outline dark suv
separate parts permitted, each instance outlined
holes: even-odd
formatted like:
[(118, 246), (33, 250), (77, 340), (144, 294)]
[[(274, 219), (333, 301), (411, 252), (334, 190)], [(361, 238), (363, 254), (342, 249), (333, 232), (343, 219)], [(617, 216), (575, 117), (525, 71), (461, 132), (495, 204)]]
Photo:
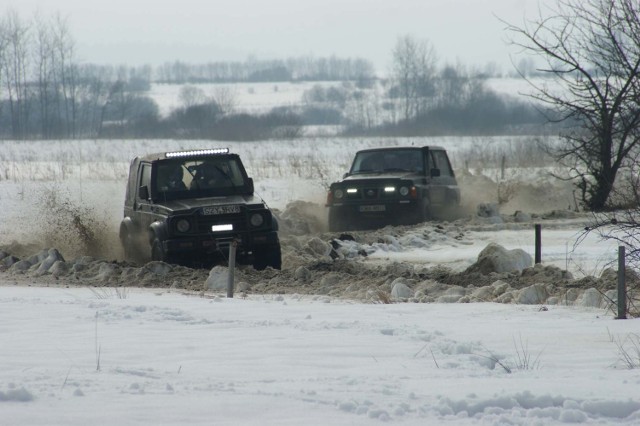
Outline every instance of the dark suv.
[(238, 155), (229, 153), (228, 149), (205, 149), (201, 150), (159, 153), (135, 158), (131, 162), (123, 216), (119, 233), (126, 259), (134, 261), (157, 260), (189, 266), (200, 266), (207, 267), (227, 258), (231, 244), (235, 244), (238, 262), (251, 264), (257, 269), (263, 269), (269, 266), (277, 269), (281, 268), (281, 253), (276, 219), (263, 200), (254, 194), (253, 180), (248, 176)]
[(460, 193), (455, 176), (446, 152), (443, 148), (434, 146), (430, 147), (398, 147), (363, 150), (356, 153), (350, 170), (341, 181), (331, 184), (327, 202), (329, 209), (329, 229), (335, 231), (403, 224), (414, 224), (433, 218), (447, 218), (451, 211), (459, 205)]

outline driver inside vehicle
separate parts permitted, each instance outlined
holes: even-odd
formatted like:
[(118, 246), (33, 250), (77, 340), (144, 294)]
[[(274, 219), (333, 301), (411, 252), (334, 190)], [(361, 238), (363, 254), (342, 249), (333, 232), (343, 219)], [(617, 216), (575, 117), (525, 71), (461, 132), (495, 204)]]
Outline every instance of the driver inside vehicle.
[(198, 166), (195, 176), (190, 185), (190, 189), (205, 189), (229, 186), (230, 178), (224, 169), (225, 166), (221, 164), (213, 162), (204, 162)]
[(179, 164), (172, 164), (170, 165), (164, 165), (159, 167), (158, 172), (159, 173), (158, 180), (158, 189), (161, 191), (181, 191), (187, 189), (183, 179), (183, 167)]

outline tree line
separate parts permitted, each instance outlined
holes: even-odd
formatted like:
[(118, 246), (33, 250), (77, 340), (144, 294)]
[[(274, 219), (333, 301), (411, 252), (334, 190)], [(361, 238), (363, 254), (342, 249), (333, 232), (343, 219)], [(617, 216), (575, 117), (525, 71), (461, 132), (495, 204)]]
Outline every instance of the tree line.
[[(532, 109), (521, 102), (513, 109), (514, 101), (499, 97), (484, 86), (484, 73), (467, 71), (462, 65), (438, 67), (434, 49), (426, 42), (407, 36), (399, 38), (393, 53), (394, 73), (386, 79), (377, 78), (369, 60), (347, 58), (291, 58), (284, 60), (265, 60), (249, 59), (243, 62), (216, 62), (204, 64), (169, 62), (155, 68), (149, 65), (134, 67), (85, 64), (78, 60), (75, 43), (66, 20), (57, 15), (24, 20), (15, 12), (10, 11), (0, 18), (0, 138), (21, 139), (97, 138), (116, 137), (191, 137), (246, 140), (269, 137), (300, 136), (304, 125), (340, 125), (347, 134), (439, 134), (452, 131), (494, 133), (510, 131), (533, 119)], [(232, 93), (202, 94), (194, 105), (193, 100), (162, 117), (158, 105), (148, 94), (152, 83), (182, 84), (192, 89), (200, 83), (275, 82), (281, 81), (343, 81), (341, 85), (326, 90), (319, 86), (308, 91), (300, 104), (257, 114), (236, 111)]]
[(360, 58), (341, 58), (333, 56), (327, 58), (293, 57), (282, 60), (259, 60), (251, 57), (245, 61), (222, 61), (199, 64), (191, 64), (180, 61), (167, 62), (155, 68), (153, 80), (159, 83), (183, 84), (188, 83), (228, 83), (261, 82), (306, 81), (339, 81), (370, 80), (375, 78), (374, 67), (370, 61)]
[(344, 80), (369, 80), (373, 78), (373, 67), (368, 60), (345, 58), (293, 58), (271, 61), (250, 59), (244, 62), (219, 62), (196, 65), (175, 61), (155, 68), (149, 65), (136, 67), (83, 64), (78, 60), (75, 40), (70, 32), (67, 20), (58, 15), (24, 20), (14, 11), (9, 11), (0, 18), (0, 137), (15, 139), (40, 138), (45, 139), (111, 137), (115, 134), (125, 137), (177, 136), (170, 129), (179, 113), (165, 120), (160, 116), (158, 106), (147, 94), (152, 82), (178, 84), (212, 82), (244, 82)]

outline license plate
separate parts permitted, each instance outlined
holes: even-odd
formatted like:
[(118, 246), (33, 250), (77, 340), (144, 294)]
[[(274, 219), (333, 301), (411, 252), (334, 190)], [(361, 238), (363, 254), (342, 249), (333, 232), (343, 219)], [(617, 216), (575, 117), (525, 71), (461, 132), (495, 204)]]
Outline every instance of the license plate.
[(240, 213), (240, 206), (236, 205), (230, 205), (226, 206), (218, 206), (204, 207), (202, 211), (203, 215), (214, 215), (231, 214)]
[(359, 211), (362, 212), (381, 212), (386, 210), (386, 209), (385, 205), (366, 205), (362, 206), (359, 206)]

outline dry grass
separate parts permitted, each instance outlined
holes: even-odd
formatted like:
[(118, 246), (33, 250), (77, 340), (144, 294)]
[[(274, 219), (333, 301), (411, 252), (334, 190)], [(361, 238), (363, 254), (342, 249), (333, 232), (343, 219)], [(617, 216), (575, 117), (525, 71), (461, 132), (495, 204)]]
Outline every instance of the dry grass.
[(99, 299), (127, 299), (128, 295), (128, 289), (125, 287), (113, 287), (115, 288), (107, 287), (89, 287), (89, 290)]
[(622, 365), (626, 368), (631, 370), (640, 368), (640, 334), (631, 333), (622, 338), (611, 338), (611, 339), (617, 347), (619, 359)]
[(521, 335), (517, 341), (514, 337), (513, 341), (515, 349), (515, 355), (510, 358), (500, 357), (487, 349), (487, 355), (483, 354), (476, 354), (479, 356), (491, 360), (496, 366), (500, 366), (506, 373), (510, 374), (515, 370), (526, 371), (540, 369), (540, 357), (543, 351), (541, 350), (536, 356), (529, 350), (527, 342), (522, 340)]
[(393, 302), (390, 294), (382, 290), (378, 290), (376, 293), (376, 303), (388, 304), (392, 304)]

